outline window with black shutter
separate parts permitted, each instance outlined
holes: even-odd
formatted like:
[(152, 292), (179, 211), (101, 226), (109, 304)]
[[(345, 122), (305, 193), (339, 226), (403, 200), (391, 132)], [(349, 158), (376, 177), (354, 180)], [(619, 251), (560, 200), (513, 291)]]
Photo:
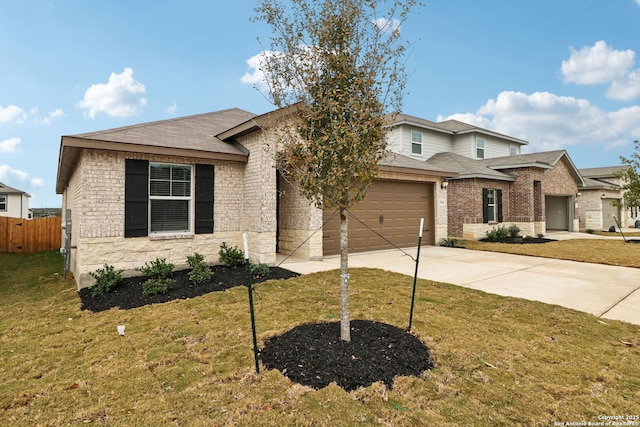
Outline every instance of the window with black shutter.
[(482, 192), (483, 196), (483, 223), (503, 222), (502, 203), (502, 190), (496, 189), (483, 188)]
[(148, 236), (148, 206), (149, 202), (148, 191), (148, 180), (149, 162), (145, 160), (126, 159), (125, 164), (125, 238), (133, 237)]
[(214, 225), (214, 167), (210, 165), (196, 164), (195, 188), (195, 234), (208, 234), (213, 233)]
[[(214, 166), (210, 165), (195, 165), (195, 191), (192, 195), (192, 179), (194, 168), (190, 165), (151, 163), (145, 160), (127, 159), (125, 169), (125, 237), (136, 237), (164, 233), (188, 233), (193, 231), (197, 234), (213, 233)], [(192, 209), (194, 209), (195, 224), (192, 224)]]

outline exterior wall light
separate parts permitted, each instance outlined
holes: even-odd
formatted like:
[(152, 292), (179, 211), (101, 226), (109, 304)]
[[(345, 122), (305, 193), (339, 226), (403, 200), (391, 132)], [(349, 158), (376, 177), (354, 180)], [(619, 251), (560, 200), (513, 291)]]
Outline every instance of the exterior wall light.
[(441, 185), (441, 189), (447, 189), (448, 185), (448, 181), (444, 180), (445, 181), (442, 181)]

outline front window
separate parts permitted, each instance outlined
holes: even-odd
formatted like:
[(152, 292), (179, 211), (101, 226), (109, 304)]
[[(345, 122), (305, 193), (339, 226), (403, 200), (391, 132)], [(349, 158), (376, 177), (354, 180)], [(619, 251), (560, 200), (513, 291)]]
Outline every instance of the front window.
[(0, 211), (4, 212), (7, 211), (7, 195), (3, 194), (0, 194)]
[(191, 217), (190, 213), (192, 204), (191, 191), (191, 179), (192, 173), (191, 166), (166, 164), (150, 164), (149, 184), (150, 212), (150, 233), (175, 232), (190, 232)]
[(496, 222), (496, 204), (495, 189), (488, 189), (487, 194), (487, 203), (488, 221), (491, 222)]
[(516, 156), (517, 154), (517, 150), (516, 146), (512, 145), (510, 145), (510, 156)]
[(485, 142), (483, 138), (476, 138), (476, 158), (480, 159), (484, 159), (485, 155)]
[(411, 146), (411, 150), (412, 154), (421, 155), (422, 153), (422, 133), (417, 131), (412, 131), (411, 134), (411, 139), (412, 143)]

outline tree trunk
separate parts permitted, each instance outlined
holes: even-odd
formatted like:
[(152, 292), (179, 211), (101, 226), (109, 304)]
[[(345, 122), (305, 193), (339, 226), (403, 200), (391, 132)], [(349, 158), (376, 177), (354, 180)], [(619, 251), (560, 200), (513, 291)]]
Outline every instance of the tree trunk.
[(349, 277), (348, 270), (348, 224), (346, 214), (346, 210), (341, 208), (340, 211), (340, 218), (341, 222), (340, 227), (340, 251), (341, 257), (340, 266), (341, 288), (341, 340), (349, 342), (351, 340), (350, 333), (349, 297), (348, 286)]

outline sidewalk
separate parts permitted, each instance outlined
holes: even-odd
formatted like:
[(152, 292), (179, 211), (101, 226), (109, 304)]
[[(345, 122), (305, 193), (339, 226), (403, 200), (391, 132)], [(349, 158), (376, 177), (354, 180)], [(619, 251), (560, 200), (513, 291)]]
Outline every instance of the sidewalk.
[[(558, 305), (589, 313), (602, 318), (620, 320), (640, 325), (640, 269), (516, 255), (434, 246), (422, 246), (418, 277), (425, 279), (457, 285), (499, 295), (516, 297)], [(372, 267), (413, 276), (415, 271), (415, 263), (412, 258), (416, 253), (416, 248), (404, 249), (411, 257), (397, 250), (349, 254), (349, 268)], [(319, 261), (305, 261), (293, 258), (286, 259), (282, 267), (301, 274), (338, 269), (340, 261), (339, 256), (331, 256)], [(558, 239), (558, 235), (553, 235), (553, 239)]]

